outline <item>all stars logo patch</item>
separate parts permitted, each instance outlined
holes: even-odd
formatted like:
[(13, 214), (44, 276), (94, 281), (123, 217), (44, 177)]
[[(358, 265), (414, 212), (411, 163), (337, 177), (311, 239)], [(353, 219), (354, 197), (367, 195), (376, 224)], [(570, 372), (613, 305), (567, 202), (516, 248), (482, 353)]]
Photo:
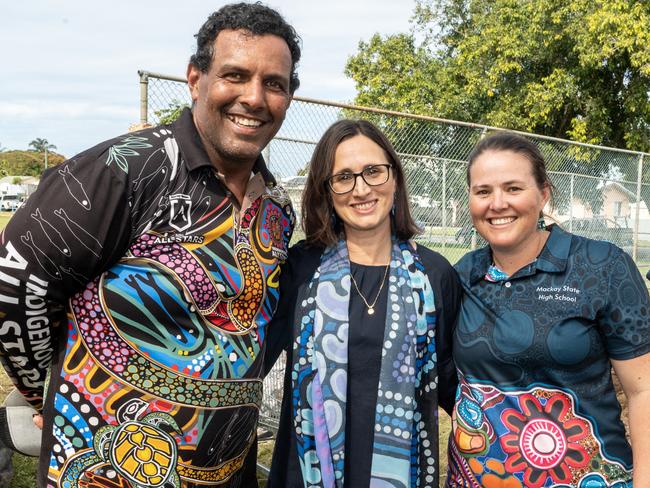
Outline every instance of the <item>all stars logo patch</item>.
[(191, 209), (192, 203), (189, 195), (182, 194), (174, 194), (169, 197), (170, 205), (170, 216), (169, 225), (179, 232), (181, 232), (187, 229), (191, 226)]

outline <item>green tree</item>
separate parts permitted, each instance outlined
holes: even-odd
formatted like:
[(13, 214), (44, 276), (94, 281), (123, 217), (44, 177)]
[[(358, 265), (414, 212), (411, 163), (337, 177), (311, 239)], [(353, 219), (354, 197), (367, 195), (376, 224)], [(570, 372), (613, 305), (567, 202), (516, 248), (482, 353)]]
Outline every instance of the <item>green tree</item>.
[[(23, 151), (11, 150), (0, 153), (0, 177), (11, 175), (32, 176), (40, 176), (43, 170), (43, 161), (41, 155), (33, 151)], [(49, 165), (54, 166), (60, 164), (65, 160), (64, 156), (56, 153), (49, 153)]]
[(54, 144), (50, 144), (48, 140), (43, 138), (36, 138), (29, 143), (29, 146), (33, 148), (37, 152), (42, 152), (44, 156), (44, 169), (46, 170), (48, 167), (48, 160), (49, 156), (48, 153), (57, 148)]
[[(491, 125), (597, 144), (650, 152), (650, 3), (630, 0), (417, 0), (411, 32), (382, 37), (376, 34), (369, 41), (360, 43), (358, 52), (348, 60), (345, 73), (355, 81), (357, 90), (356, 104)], [(550, 161), (549, 169), (578, 170), (601, 178), (617, 165), (628, 180), (636, 181), (637, 165), (625, 160), (615, 161), (598, 152), (567, 148)], [(596, 208), (602, 204), (600, 193), (584, 185), (579, 196)], [(650, 182), (650, 164), (646, 164), (644, 182)], [(646, 191), (643, 198), (650, 203), (650, 191)]]
[(37, 152), (43, 152), (55, 150), (57, 146), (50, 144), (48, 140), (43, 138), (36, 138), (29, 143), (29, 147), (31, 147)]
[(155, 111), (154, 113), (158, 118), (158, 123), (162, 125), (163, 124), (169, 124), (179, 118), (182, 112), (189, 105), (185, 102), (182, 102), (176, 99), (174, 99), (168, 107)]
[(643, 151), (650, 149), (650, 3), (630, 0), (417, 0), (412, 31), (383, 38), (376, 35), (369, 41), (360, 43), (358, 53), (349, 59), (345, 72), (357, 83), (357, 103), (414, 113), (438, 116), (533, 132), (585, 142)]

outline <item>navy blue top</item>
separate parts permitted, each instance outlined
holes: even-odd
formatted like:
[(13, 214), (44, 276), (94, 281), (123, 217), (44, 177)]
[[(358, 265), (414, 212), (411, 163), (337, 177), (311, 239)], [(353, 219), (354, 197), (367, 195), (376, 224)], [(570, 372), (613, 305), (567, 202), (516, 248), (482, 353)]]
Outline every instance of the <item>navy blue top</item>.
[(622, 486), (631, 486), (632, 455), (620, 417), (620, 408), (612, 382), (610, 359), (625, 360), (650, 352), (650, 303), (644, 282), (633, 260), (615, 245), (570, 234), (553, 225), (547, 243), (537, 259), (505, 280), (494, 282), (484, 279), (492, 258), (489, 246), (468, 254), (456, 266), (465, 294), (453, 342), (453, 355), (461, 378), (456, 398), (454, 429), (450, 444), (449, 484), (466, 486), (487, 485), (499, 478), (515, 478), (525, 486), (610, 486), (619, 480)]

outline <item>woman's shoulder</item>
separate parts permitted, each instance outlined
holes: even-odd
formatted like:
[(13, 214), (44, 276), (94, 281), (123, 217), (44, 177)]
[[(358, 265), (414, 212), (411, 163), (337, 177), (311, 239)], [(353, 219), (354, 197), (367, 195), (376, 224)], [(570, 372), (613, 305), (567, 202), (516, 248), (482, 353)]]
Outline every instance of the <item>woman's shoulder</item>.
[(289, 259), (294, 260), (300, 260), (311, 259), (315, 256), (320, 257), (325, 249), (321, 246), (311, 245), (307, 241), (303, 239), (292, 245), (289, 249)]
[(288, 253), (288, 262), (292, 272), (292, 280), (300, 282), (312, 276), (319, 265), (321, 256), (324, 250), (322, 247), (310, 245), (304, 240), (302, 240), (291, 246)]
[(445, 267), (451, 267), (451, 265), (447, 259), (442, 255), (440, 253), (418, 243), (416, 243), (416, 251), (424, 265), (428, 264), (437, 265)]
[(615, 244), (608, 241), (589, 238), (572, 233), (555, 224), (551, 229), (551, 238), (547, 241), (547, 245), (555, 255), (566, 256), (570, 264), (579, 263), (589, 263), (588, 266), (593, 269), (598, 269), (609, 266), (613, 263), (618, 261), (622, 258), (628, 257), (627, 253)]
[(461, 280), (469, 284), (471, 276), (476, 275), (476, 273), (484, 273), (486, 272), (491, 260), (491, 256), (489, 248), (488, 246), (465, 253), (454, 266)]

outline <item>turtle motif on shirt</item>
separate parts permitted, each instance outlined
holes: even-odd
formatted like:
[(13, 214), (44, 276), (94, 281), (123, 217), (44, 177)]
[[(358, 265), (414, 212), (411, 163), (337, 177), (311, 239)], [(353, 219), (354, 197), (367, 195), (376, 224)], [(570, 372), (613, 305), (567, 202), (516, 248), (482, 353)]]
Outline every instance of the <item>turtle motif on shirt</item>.
[(179, 432), (178, 425), (168, 413), (155, 412), (142, 416), (148, 407), (147, 403), (138, 399), (132, 399), (119, 408), (117, 414), (119, 424), (101, 427), (96, 433), (93, 440), (94, 450), (102, 460), (110, 462), (116, 471), (136, 488), (180, 487), (180, 478), (176, 469), (177, 457), (177, 446), (174, 438), (160, 426), (167, 426)]

